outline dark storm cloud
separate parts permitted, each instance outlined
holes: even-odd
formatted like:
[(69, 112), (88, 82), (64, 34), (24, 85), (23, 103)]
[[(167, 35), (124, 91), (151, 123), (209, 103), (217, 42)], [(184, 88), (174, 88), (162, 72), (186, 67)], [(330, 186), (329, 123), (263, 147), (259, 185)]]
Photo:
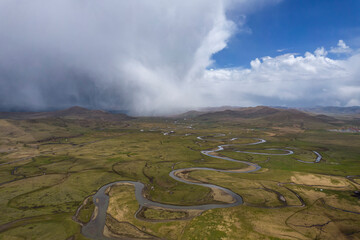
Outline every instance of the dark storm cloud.
[(184, 84), (200, 74), (210, 62), (210, 56), (223, 48), (233, 26), (225, 17), (224, 2), (220, 0), (210, 1), (203, 0), (187, 1), (138, 0), (130, 1), (109, 0), (103, 1), (55, 0), (49, 1), (39, 0), (25, 1), (2, 0), (0, 7), (0, 108), (22, 108), (43, 109), (51, 107), (61, 107), (75, 105), (113, 109), (128, 109), (134, 113), (168, 112), (172, 108), (177, 108), (176, 103), (183, 99), (184, 106), (188, 105), (185, 96), (188, 89)]

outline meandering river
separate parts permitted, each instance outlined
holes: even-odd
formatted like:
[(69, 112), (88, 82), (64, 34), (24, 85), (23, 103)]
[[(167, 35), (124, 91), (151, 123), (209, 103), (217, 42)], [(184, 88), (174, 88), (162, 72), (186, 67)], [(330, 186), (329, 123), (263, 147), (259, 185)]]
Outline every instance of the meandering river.
[[(218, 208), (224, 208), (237, 206), (243, 203), (242, 197), (239, 195), (226, 188), (211, 184), (192, 181), (176, 176), (177, 173), (186, 171), (187, 172), (198, 170), (202, 170), (233, 173), (248, 173), (257, 171), (262, 168), (257, 164), (245, 161), (236, 160), (231, 158), (217, 155), (216, 152), (222, 151), (226, 147), (237, 145), (245, 146), (261, 144), (267, 141), (263, 139), (254, 138), (255, 142), (244, 144), (234, 144), (220, 145), (214, 150), (201, 151), (201, 154), (214, 158), (245, 164), (249, 166), (248, 168), (236, 170), (226, 170), (210, 168), (189, 168), (177, 169), (170, 172), (168, 175), (177, 181), (189, 184), (201, 186), (220, 190), (230, 195), (233, 199), (233, 203), (213, 204), (207, 204), (190, 206), (172, 205), (152, 201), (144, 197), (143, 192), (145, 186), (142, 182), (124, 181), (118, 181), (102, 186), (92, 198), (97, 209), (97, 212), (91, 221), (82, 227), (82, 234), (91, 239), (104, 239), (108, 240), (112, 239), (103, 235), (106, 219), (106, 215), (109, 202), (109, 197), (106, 193), (106, 189), (116, 184), (121, 184), (125, 183), (134, 185), (135, 189), (135, 196), (140, 206), (138, 211), (135, 214), (135, 218), (142, 207), (159, 207), (167, 209), (186, 210), (206, 210)], [(272, 155), (288, 155), (293, 154), (294, 151), (282, 149), (264, 149), (267, 150), (273, 150), (284, 151), (284, 153), (263, 153), (239, 151), (238, 152), (251, 154)], [(321, 155), (316, 152), (318, 158), (315, 161), (321, 161)], [(204, 137), (196, 137), (200, 140), (205, 141)], [(231, 141), (236, 140), (234, 137)]]

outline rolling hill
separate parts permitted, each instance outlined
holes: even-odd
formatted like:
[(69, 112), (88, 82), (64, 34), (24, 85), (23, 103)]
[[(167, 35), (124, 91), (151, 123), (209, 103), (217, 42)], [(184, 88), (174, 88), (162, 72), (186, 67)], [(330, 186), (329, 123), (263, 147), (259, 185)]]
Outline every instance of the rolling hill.
[(183, 117), (191, 118), (202, 121), (213, 121), (217, 122), (221, 121), (226, 122), (234, 122), (261, 125), (274, 125), (291, 126), (295, 125), (304, 126), (324, 126), (335, 125), (340, 123), (344, 123), (344, 121), (331, 116), (323, 115), (317, 115), (304, 112), (299, 110), (293, 109), (287, 109), (275, 108), (264, 106), (257, 106), (259, 107), (238, 108), (234, 108), (217, 111), (201, 112), (196, 112), (192, 111), (181, 115)]

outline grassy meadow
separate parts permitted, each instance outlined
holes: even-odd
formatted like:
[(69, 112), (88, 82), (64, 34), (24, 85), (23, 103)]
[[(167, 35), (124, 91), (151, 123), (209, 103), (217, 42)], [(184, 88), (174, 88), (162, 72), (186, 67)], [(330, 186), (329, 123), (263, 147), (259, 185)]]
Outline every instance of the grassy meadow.
[[(236, 207), (203, 211), (174, 211), (150, 207), (142, 210), (140, 219), (134, 216), (139, 207), (134, 194), (134, 187), (129, 185), (117, 185), (108, 190), (110, 198), (104, 234), (113, 238), (159, 239), (360, 239), (360, 199), (353, 194), (360, 189), (360, 133), (341, 133), (328, 131), (329, 123), (284, 124), (273, 121), (226, 120), (157, 118), (141, 118), (112, 121), (87, 119), (45, 118), (41, 119), (0, 119), (0, 231), (0, 239), (86, 239), (81, 233), (81, 225), (89, 222), (95, 211), (91, 196), (101, 187), (109, 183), (122, 180), (139, 181), (145, 184), (144, 196), (153, 201), (170, 204), (188, 206), (218, 202), (211, 189), (179, 182), (169, 177), (169, 172), (175, 169), (198, 167), (233, 170), (248, 167), (244, 164), (203, 156), (200, 151), (213, 149), (222, 144), (233, 144), (217, 154), (235, 159), (259, 164), (262, 168), (258, 171), (250, 173), (229, 173), (199, 170), (188, 173), (189, 178), (227, 188), (242, 196), (244, 204)], [(236, 151), (267, 153), (284, 153), (284, 151), (266, 149), (284, 149), (294, 151), (293, 155), (258, 155)], [(266, 139), (266, 143), (255, 145), (243, 145), (257, 141), (252, 138)], [(322, 161), (314, 163), (316, 157), (314, 150), (322, 154)]]

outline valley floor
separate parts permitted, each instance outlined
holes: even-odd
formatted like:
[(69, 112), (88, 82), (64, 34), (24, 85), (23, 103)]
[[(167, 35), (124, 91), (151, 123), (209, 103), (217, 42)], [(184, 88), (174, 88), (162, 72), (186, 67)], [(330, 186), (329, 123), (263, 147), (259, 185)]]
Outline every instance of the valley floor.
[[(329, 131), (329, 124), (303, 125), (264, 121), (223, 121), (198, 119), (144, 118), (104, 121), (97, 119), (44, 118), (40, 119), (0, 119), (0, 239), (256, 239), (360, 239), (360, 134)], [(334, 130), (344, 126), (333, 126)]]

